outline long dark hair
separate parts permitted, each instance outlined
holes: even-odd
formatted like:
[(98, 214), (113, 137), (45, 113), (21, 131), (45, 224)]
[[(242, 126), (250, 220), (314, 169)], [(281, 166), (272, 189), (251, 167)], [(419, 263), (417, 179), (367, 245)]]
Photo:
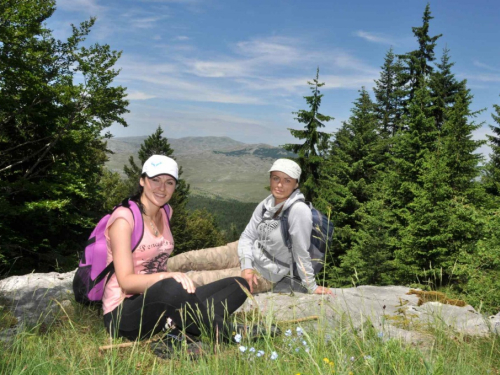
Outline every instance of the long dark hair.
[[(143, 214), (145, 214), (145, 210), (140, 198), (141, 198), (142, 194), (143, 194), (144, 188), (139, 182), (138, 184), (134, 194), (130, 196), (129, 200), (134, 201), (138, 206), (140, 210)], [(144, 174), (141, 174), (141, 178), (145, 179), (147, 177), (146, 173), (142, 173)]]

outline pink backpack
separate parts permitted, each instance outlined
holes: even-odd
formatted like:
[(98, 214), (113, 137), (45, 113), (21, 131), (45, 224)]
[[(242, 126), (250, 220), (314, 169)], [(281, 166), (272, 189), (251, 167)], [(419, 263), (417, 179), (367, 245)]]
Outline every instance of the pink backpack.
[[(119, 207), (125, 207), (131, 210), (134, 220), (134, 228), (131, 237), (131, 252), (134, 252), (141, 241), (144, 233), (144, 223), (140, 209), (136, 202), (126, 199), (121, 204), (115, 207), (111, 213), (103, 217), (92, 232), (87, 242), (77, 270), (73, 280), (73, 289), (76, 301), (83, 304), (90, 304), (101, 301), (106, 283), (114, 273), (114, 267), (113, 262), (106, 266), (107, 252), (106, 239), (104, 233), (109, 219), (112, 213)], [(169, 227), (170, 225), (170, 208), (168, 204), (163, 207), (165, 211)]]

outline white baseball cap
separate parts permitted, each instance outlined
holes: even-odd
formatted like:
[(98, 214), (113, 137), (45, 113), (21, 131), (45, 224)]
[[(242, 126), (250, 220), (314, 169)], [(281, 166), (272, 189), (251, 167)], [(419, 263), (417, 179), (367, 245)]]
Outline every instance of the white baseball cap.
[(295, 162), (289, 159), (285, 159), (283, 158), (275, 161), (272, 166), (269, 172), (276, 171), (282, 172), (286, 174), (290, 177), (299, 181), (301, 173), (301, 169), (299, 165)]
[(143, 175), (144, 173), (150, 178), (160, 175), (167, 174), (173, 177), (178, 181), (178, 167), (177, 162), (173, 159), (169, 157), (162, 155), (153, 155), (148, 159), (147, 159), (143, 166), (142, 171)]

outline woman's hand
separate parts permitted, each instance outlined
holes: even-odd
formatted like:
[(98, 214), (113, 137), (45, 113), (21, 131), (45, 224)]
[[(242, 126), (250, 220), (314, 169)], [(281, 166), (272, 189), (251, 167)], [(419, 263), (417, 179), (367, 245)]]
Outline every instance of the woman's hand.
[(189, 293), (195, 293), (196, 288), (195, 287), (192, 281), (187, 275), (187, 274), (179, 272), (171, 272), (167, 273), (167, 278), (172, 278), (181, 284), (185, 290)]
[(258, 285), (257, 278), (257, 277), (254, 270), (252, 269), (244, 269), (241, 274), (241, 277), (245, 279), (249, 285), (250, 289), (250, 292), (253, 293), (253, 285), (254, 283), (256, 287)]
[(314, 294), (326, 294), (334, 296), (335, 295), (331, 289), (323, 287), (324, 286), (319, 286), (315, 289)]

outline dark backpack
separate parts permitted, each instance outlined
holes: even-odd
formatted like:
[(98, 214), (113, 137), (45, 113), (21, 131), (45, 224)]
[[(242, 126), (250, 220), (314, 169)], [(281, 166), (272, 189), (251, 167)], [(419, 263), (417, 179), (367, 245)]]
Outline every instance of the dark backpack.
[[(325, 260), (327, 248), (330, 248), (334, 232), (334, 225), (328, 216), (319, 211), (309, 202), (298, 200), (285, 210), (282, 215), (280, 220), (281, 226), (281, 232), (283, 240), (287, 247), (292, 253), (292, 240), (289, 231), (289, 224), (288, 219), (291, 208), (296, 202), (303, 202), (310, 208), (312, 215), (312, 230), (311, 232), (309, 252), (314, 273), (317, 274), (322, 270)], [(295, 261), (290, 265), (276, 259), (266, 251), (262, 251), (266, 256), (272, 259), (277, 263), (283, 266), (289, 267), (293, 266), (293, 272), (291, 268), (292, 275), (286, 277), (283, 281), (288, 284), (292, 283), (292, 290), (304, 291), (305, 288), (298, 286), (294, 286), (294, 280), (300, 282), (299, 275), (297, 269), (297, 264)], [(275, 291), (283, 291), (280, 284)], [(262, 216), (267, 210), (263, 207)]]
[[(86, 244), (77, 270), (73, 280), (73, 289), (76, 301), (83, 304), (90, 304), (101, 301), (104, 291), (105, 284), (114, 273), (114, 267), (113, 262), (106, 266), (107, 252), (106, 239), (104, 233), (109, 219), (112, 213), (119, 207), (125, 207), (131, 210), (134, 220), (134, 228), (131, 237), (131, 251), (134, 252), (141, 241), (144, 233), (144, 223), (140, 209), (136, 202), (126, 199), (121, 204), (115, 207), (111, 213), (103, 217), (92, 232)], [(169, 218), (170, 208), (168, 204), (163, 207), (166, 212), (167, 219), (170, 225)]]

